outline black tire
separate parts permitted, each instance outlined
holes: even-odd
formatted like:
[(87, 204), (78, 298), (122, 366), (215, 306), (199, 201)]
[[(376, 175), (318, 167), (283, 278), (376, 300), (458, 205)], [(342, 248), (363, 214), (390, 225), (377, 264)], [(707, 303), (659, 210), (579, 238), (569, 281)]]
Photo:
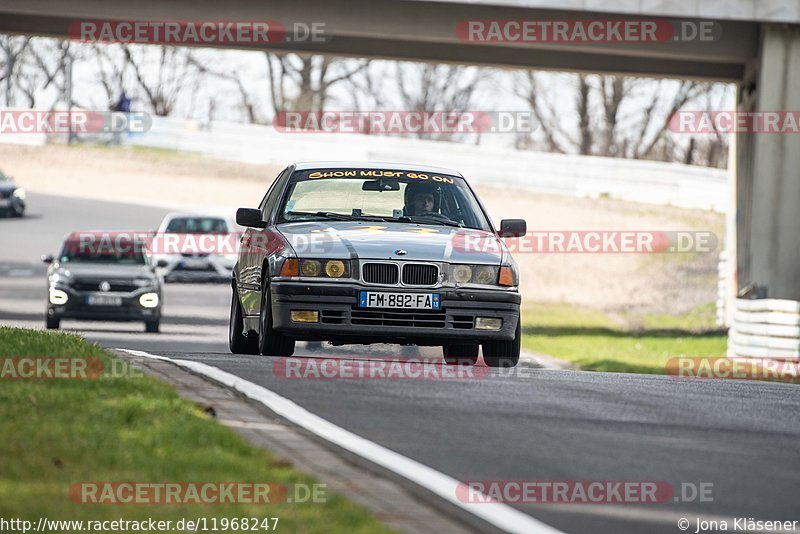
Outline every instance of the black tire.
[(259, 324), (258, 349), (261, 354), (267, 356), (292, 356), (295, 349), (295, 340), (288, 337), (279, 332), (274, 330), (272, 326), (271, 301), (268, 282), (266, 280), (262, 286), (262, 295)]
[(59, 329), (60, 325), (60, 319), (51, 317), (47, 316), (49, 317), (46, 317), (46, 328), (49, 329)]
[(232, 295), (229, 325), (229, 348), (232, 353), (237, 354), (259, 354), (258, 336), (254, 335), (246, 335), (244, 332), (244, 325), (240, 303), (235, 286), (232, 287)]
[(10, 214), (15, 217), (20, 218), (24, 216), (25, 206), (24, 204), (16, 203), (12, 202), (10, 210)]
[(152, 321), (146, 321), (145, 324), (145, 331), (148, 333), (159, 333), (160, 329), (160, 320), (156, 320)]
[(477, 362), (479, 354), (479, 344), (453, 344), (451, 345), (445, 345), (442, 347), (444, 360), (449, 365), (473, 365)]
[(493, 367), (510, 368), (516, 366), (519, 360), (520, 355), (521, 333), (519, 318), (514, 339), (509, 341), (491, 341), (485, 342), (482, 344), (484, 361), (488, 367)]

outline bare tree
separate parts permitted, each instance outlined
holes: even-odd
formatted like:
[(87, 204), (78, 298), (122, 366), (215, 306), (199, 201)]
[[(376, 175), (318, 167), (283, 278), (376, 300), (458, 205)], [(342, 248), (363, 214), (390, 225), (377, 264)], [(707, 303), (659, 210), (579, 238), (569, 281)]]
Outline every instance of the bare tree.
[(198, 74), (196, 64), (193, 60), (193, 52), (190, 48), (169, 46), (145, 47), (133, 45), (123, 45), (122, 49), (126, 61), (132, 72), (140, 93), (155, 115), (162, 116), (167, 116), (172, 113), (176, 104), (179, 94), (187, 90), (196, 91), (202, 79)]
[(265, 52), (270, 89), (272, 109), (275, 114), (287, 111), (323, 111), (331, 97), (331, 88), (335, 85), (350, 79), (368, 66), (369, 60), (345, 60), (338, 58), (316, 55)]
[[(445, 111), (458, 113), (468, 111), (472, 106), (481, 73), (475, 68), (451, 65), (396, 63), (395, 76), (392, 81), (397, 87), (403, 109), (409, 111), (426, 112)], [(450, 132), (427, 132), (421, 129), (415, 134), (421, 138), (444, 140), (453, 140), (460, 136)]]
[(2, 53), (2, 73), (0, 76), (0, 80), (4, 85), (4, 100), (6, 106), (13, 106), (15, 102), (14, 96), (14, 92), (17, 87), (17, 80), (22, 66), (22, 62), (24, 55), (30, 44), (32, 38), (25, 36), (12, 36), (2, 35), (0, 38), (0, 53)]
[[(673, 114), (700, 99), (721, 92), (718, 84), (684, 81), (677, 83), (620, 76), (575, 74), (568, 76), (569, 83), (564, 83), (558, 78), (557, 91), (548, 91), (543, 82), (547, 77), (552, 81), (554, 75), (529, 71), (516, 76), (515, 93), (525, 101), (539, 122), (538, 142), (526, 134), (517, 139), (518, 148), (542, 148), (555, 152), (639, 159), (656, 159), (668, 161), (698, 161), (694, 153), (702, 146), (711, 153), (704, 165), (720, 159), (719, 153), (724, 151), (719, 140), (715, 143), (681, 142), (670, 138), (669, 121)], [(573, 94), (572, 103), (564, 97), (564, 87), (571, 87)]]

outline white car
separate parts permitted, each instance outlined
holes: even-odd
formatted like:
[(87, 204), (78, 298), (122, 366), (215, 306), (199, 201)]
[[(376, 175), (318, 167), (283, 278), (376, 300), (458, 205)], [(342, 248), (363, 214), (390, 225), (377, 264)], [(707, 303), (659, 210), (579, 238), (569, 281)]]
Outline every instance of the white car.
[(173, 212), (165, 216), (153, 239), (153, 261), (157, 266), (165, 282), (230, 282), (233, 266), (237, 259), (239, 228), (230, 216), (217, 214), (197, 212)]

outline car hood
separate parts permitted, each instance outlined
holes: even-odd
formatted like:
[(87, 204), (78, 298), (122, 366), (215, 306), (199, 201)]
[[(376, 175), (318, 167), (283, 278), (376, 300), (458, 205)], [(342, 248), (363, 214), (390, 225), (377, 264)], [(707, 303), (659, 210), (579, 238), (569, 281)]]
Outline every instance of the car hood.
[[(279, 224), (277, 228), (293, 247), (299, 257), (318, 258), (400, 259), (414, 261), (442, 261), (446, 262), (499, 265), (507, 252), (502, 241), (490, 232), (444, 226), (383, 222), (339, 221), (311, 221)], [(405, 254), (397, 253), (405, 250)]]
[(60, 264), (56, 272), (64, 275), (68, 271), (70, 277), (83, 280), (130, 280), (138, 278), (142, 278), (155, 279), (155, 276), (148, 266), (142, 265), (107, 265), (87, 263), (86, 264), (74, 263), (68, 263), (64, 264)]

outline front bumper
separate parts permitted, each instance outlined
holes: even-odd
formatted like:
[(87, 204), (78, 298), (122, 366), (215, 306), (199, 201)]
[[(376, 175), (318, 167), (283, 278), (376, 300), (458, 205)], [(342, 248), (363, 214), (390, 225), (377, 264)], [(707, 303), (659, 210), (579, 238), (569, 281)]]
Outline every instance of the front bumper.
[[(143, 290), (132, 293), (119, 294), (115, 293), (105, 293), (105, 295), (120, 296), (122, 302), (120, 306), (96, 306), (87, 304), (87, 298), (90, 293), (75, 291), (58, 286), (67, 293), (69, 298), (64, 305), (55, 305), (48, 301), (47, 310), (47, 317), (61, 319), (72, 319), (98, 321), (155, 321), (160, 319), (162, 302), (156, 308), (145, 308), (139, 304), (139, 299), (142, 294), (152, 292), (152, 290)], [(161, 302), (161, 296), (159, 292), (159, 299)]]
[[(413, 343), (420, 345), (440, 345), (446, 342), (458, 343), (513, 339), (520, 318), (520, 293), (500, 290), (455, 289), (451, 288), (419, 289), (367, 287), (356, 284), (334, 284), (276, 281), (271, 284), (271, 303), (273, 328), (289, 336), (303, 340), (324, 340), (347, 343), (373, 343), (380, 342)], [(441, 297), (441, 309), (437, 311), (425, 310), (393, 310), (358, 307), (357, 295), (360, 290), (420, 293), (439, 293)], [(296, 323), (291, 320), (290, 310), (319, 311), (319, 323)], [(502, 327), (498, 330), (480, 330), (475, 328), (475, 317), (502, 318)]]
[(163, 259), (169, 264), (160, 271), (165, 282), (230, 282), (232, 275), (233, 260), (224, 259), (213, 255), (201, 258), (176, 256), (163, 256), (154, 258), (154, 262)]

